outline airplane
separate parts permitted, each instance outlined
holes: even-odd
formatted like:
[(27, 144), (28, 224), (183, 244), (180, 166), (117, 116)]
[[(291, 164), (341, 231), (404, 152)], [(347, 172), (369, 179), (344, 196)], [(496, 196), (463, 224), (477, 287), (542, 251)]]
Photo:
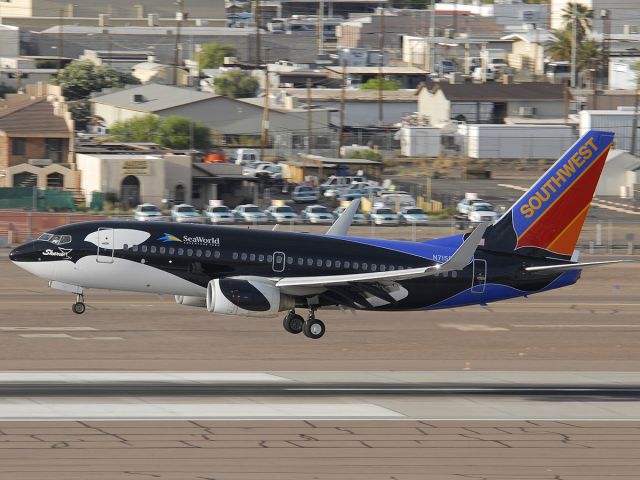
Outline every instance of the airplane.
[[(273, 316), (287, 311), (282, 324), (287, 332), (319, 340), (327, 329), (315, 312), (324, 307), (376, 311), (406, 311), (446, 309), (527, 296), (575, 284), (584, 268), (620, 262), (620, 260), (579, 263), (575, 248), (608, 153), (613, 143), (613, 133), (593, 130), (583, 135), (494, 225), (480, 224), (472, 232), (418, 242), (351, 237), (347, 232), (359, 205), (354, 200), (325, 234), (254, 230), (223, 226), (111, 220), (78, 223), (55, 228), (9, 252), (14, 264), (48, 281), (50, 287), (77, 295), (71, 310), (79, 315), (85, 311), (84, 296), (87, 288), (174, 295), (177, 304), (204, 308), (214, 314), (249, 316)], [(296, 312), (296, 308), (309, 311), (306, 319)]]

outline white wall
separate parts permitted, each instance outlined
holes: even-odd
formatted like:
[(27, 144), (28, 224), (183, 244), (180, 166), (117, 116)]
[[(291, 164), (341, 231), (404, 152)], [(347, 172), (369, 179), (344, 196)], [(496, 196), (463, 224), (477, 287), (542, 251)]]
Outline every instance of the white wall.
[(632, 67), (640, 61), (640, 57), (629, 57), (623, 58), (612, 59), (609, 64), (609, 85), (611, 89), (618, 90), (630, 90), (635, 89), (637, 84), (638, 72)]

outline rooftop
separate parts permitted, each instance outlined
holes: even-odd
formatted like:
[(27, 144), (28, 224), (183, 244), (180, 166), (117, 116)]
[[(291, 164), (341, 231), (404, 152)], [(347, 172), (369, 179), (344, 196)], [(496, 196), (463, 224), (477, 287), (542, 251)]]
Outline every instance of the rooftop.
[[(378, 90), (345, 89), (345, 100), (352, 102), (378, 102)], [(399, 90), (385, 90), (383, 93), (383, 100), (385, 101), (416, 102), (416, 90), (412, 89), (401, 89)], [(311, 95), (312, 101), (338, 101), (341, 93), (341, 89), (316, 88), (311, 90)], [(285, 90), (287, 94), (306, 103), (307, 90), (302, 88), (289, 88)]]
[[(344, 68), (346, 74), (376, 74), (380, 73), (380, 67), (374, 66), (359, 67), (355, 66), (349, 66), (345, 67), (339, 66), (327, 66), (327, 70), (335, 73), (342, 74)], [(385, 66), (381, 69), (383, 75), (395, 74), (414, 75), (420, 74), (421, 75), (427, 75), (427, 71), (418, 67), (410, 66)]]
[(54, 106), (43, 97), (37, 97), (35, 98), (26, 96), (23, 102), (9, 104), (6, 102), (0, 102), (0, 130), (8, 134), (21, 134), (28, 133), (34, 136), (54, 136), (58, 137), (71, 135), (72, 131), (63, 117), (59, 116), (54, 113)]
[[(532, 82), (526, 83), (504, 84), (497, 82), (452, 84), (443, 82), (433, 84), (428, 89), (434, 94), (439, 88), (450, 101), (491, 101), (495, 102), (513, 100), (536, 100), (563, 101), (563, 84), (553, 84), (545, 82)], [(421, 88), (416, 91), (419, 93)]]
[[(91, 98), (91, 102), (123, 108), (136, 111), (152, 113), (198, 102), (217, 98), (220, 96), (210, 93), (202, 92), (191, 89), (151, 83), (151, 84), (137, 86), (123, 89), (111, 93), (107, 93)], [(136, 100), (137, 95), (142, 95), (142, 101)]]

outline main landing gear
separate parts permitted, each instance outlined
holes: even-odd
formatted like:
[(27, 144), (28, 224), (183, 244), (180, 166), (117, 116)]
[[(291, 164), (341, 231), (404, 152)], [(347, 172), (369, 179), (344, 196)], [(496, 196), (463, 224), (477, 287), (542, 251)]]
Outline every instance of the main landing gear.
[(72, 311), (77, 314), (82, 314), (86, 311), (86, 307), (84, 303), (84, 298), (83, 294), (77, 294), (76, 297), (76, 301), (72, 306)]
[(308, 320), (304, 321), (303, 317), (295, 313), (295, 310), (290, 310), (285, 317), (283, 323), (284, 329), (288, 332), (294, 334), (298, 334), (302, 332), (309, 338), (314, 339), (318, 339), (322, 337), (326, 331), (326, 328), (324, 324), (321, 320), (315, 318), (315, 309), (310, 309)]

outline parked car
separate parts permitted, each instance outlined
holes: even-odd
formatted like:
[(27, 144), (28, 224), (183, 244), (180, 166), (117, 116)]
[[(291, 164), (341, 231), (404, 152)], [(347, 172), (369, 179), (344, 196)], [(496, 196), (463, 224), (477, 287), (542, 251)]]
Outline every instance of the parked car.
[(271, 219), (277, 223), (290, 223), (299, 221), (300, 217), (290, 206), (286, 205), (282, 205), (278, 206), (275, 205), (268, 208), (265, 212)]
[(215, 224), (231, 224), (235, 223), (235, 217), (231, 210), (227, 206), (223, 205), (218, 205), (214, 206), (209, 206), (205, 209), (204, 213), (210, 223)]
[(334, 218), (331, 212), (325, 206), (319, 205), (310, 205), (305, 208), (302, 212), (302, 217), (305, 222), (313, 224), (329, 224), (333, 223)]
[(468, 215), (470, 213), (472, 205), (475, 203), (487, 203), (480, 198), (474, 197), (466, 197), (459, 202), (456, 207), (457, 212), (464, 215)]
[[(364, 225), (369, 224), (365, 215), (359, 212), (358, 212), (354, 214), (354, 215), (352, 223), (354, 225)], [(343, 213), (346, 208), (347, 207), (341, 206), (337, 208), (332, 212), (336, 219)]]
[(267, 165), (274, 165), (273, 162), (256, 162), (252, 163), (249, 163), (245, 164), (242, 171), (242, 175), (253, 176), (255, 176), (256, 172), (264, 166)]
[(377, 196), (384, 191), (383, 187), (378, 186), (370, 184), (367, 181), (362, 183), (356, 183), (352, 184), (349, 188), (344, 189), (339, 192), (338, 199), (340, 201), (351, 201), (363, 197), (368, 198)]
[(400, 220), (404, 223), (412, 225), (426, 225), (428, 222), (428, 216), (421, 208), (415, 207), (405, 207), (401, 209), (399, 214)]
[(256, 205), (252, 204), (244, 204), (236, 207), (233, 212), (237, 220), (242, 221), (246, 223), (265, 223), (269, 222), (269, 218), (266, 213), (262, 210)]
[(395, 226), (399, 225), (399, 218), (398, 214), (394, 212), (391, 208), (385, 207), (377, 207), (372, 209), (370, 213), (370, 220), (373, 224), (378, 225), (386, 225)]
[(380, 199), (384, 206), (394, 209), (396, 211), (401, 209), (404, 207), (416, 207), (416, 200), (409, 194), (405, 192), (397, 191), (392, 192), (380, 192)]
[(161, 210), (156, 206), (152, 204), (148, 203), (144, 203), (137, 206), (134, 212), (134, 219), (138, 221), (159, 221), (163, 219), (163, 214)]
[[(355, 182), (363, 182), (367, 180), (362, 176), (338, 176), (332, 175), (324, 182), (320, 186), (320, 190), (325, 196), (330, 197), (336, 197), (339, 189), (347, 187), (351, 184)], [(335, 191), (328, 196), (327, 194), (328, 190)]]
[(180, 223), (204, 223), (204, 218), (199, 211), (192, 206), (188, 204), (180, 204), (174, 206), (171, 210), (171, 220)]
[(303, 185), (300, 185), (295, 187), (291, 195), (292, 200), (296, 203), (301, 203), (318, 202), (318, 191), (312, 187)]
[(256, 149), (248, 148), (240, 148), (235, 151), (235, 165), (247, 165), (251, 163), (255, 163), (260, 161), (260, 157), (259, 153)]
[(277, 182), (283, 180), (283, 169), (282, 165), (276, 164), (266, 164), (266, 163), (258, 166), (254, 173), (256, 177)]
[(470, 222), (478, 223), (483, 222), (495, 222), (498, 217), (498, 213), (494, 209), (493, 205), (485, 202), (475, 202), (471, 207), (471, 209), (468, 214), (468, 218)]

